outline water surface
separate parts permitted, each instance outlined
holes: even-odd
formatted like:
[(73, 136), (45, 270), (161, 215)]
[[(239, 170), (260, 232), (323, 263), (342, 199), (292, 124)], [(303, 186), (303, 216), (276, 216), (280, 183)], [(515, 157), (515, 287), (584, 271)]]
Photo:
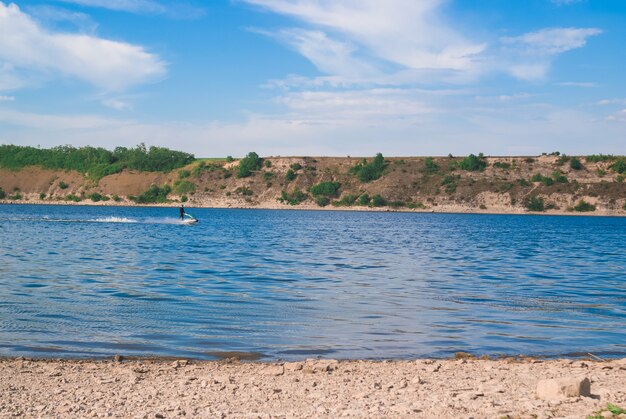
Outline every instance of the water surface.
[(589, 352), (603, 356), (626, 356), (626, 218), (340, 212), (195, 209), (189, 211), (202, 221), (194, 226), (178, 225), (176, 208), (152, 208), (0, 205), (0, 356), (95, 357), (117, 354), (148, 356), (174, 356), (211, 359), (223, 353), (236, 352), (259, 354), (266, 359), (300, 359), (316, 356), (339, 358), (405, 358), (450, 355), (458, 351), (485, 354), (563, 355)]

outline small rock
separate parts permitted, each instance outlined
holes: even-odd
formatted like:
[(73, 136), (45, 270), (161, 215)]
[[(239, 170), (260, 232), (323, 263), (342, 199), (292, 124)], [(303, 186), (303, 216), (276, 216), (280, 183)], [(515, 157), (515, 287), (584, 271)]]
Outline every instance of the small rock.
[(117, 362), (122, 362), (124, 358), (122, 358), (124, 357), (118, 354), (117, 353), (114, 357), (114, 361)]
[(416, 375), (411, 382), (415, 385), (422, 384), (424, 383), (423, 379), (418, 375)]
[(568, 378), (542, 380), (538, 382), (536, 392), (538, 397), (545, 400), (549, 400), (582, 396), (589, 397), (591, 396), (590, 381), (588, 378), (576, 378), (570, 377)]
[(264, 373), (268, 375), (279, 376), (283, 375), (285, 370), (284, 366), (279, 364), (280, 365), (270, 365), (266, 367), (263, 371)]

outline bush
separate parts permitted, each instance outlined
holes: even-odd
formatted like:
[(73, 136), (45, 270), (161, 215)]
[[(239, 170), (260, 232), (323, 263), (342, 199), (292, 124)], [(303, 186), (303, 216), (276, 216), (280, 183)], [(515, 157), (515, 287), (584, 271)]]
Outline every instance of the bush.
[(174, 190), (178, 195), (194, 192), (196, 188), (195, 184), (189, 181), (183, 180), (178, 180), (174, 182)]
[(612, 155), (606, 155), (600, 154), (598, 155), (590, 155), (585, 157), (586, 162), (591, 163), (608, 161), (612, 161), (616, 159), (616, 157)]
[(511, 168), (511, 164), (510, 163), (502, 162), (495, 162), (493, 165), (494, 168), (498, 168), (500, 169), (507, 170)]
[(229, 163), (234, 161), (234, 158), (233, 157), (229, 155), (229, 156), (226, 157), (226, 161)]
[(358, 198), (358, 195), (352, 194), (349, 194), (342, 196), (340, 200), (333, 202), (334, 207), (335, 206), (351, 206), (355, 204)]
[(310, 190), (311, 194), (315, 197), (323, 196), (326, 197), (334, 197), (338, 196), (339, 189), (341, 185), (339, 182), (322, 182), (318, 184), (311, 187)]
[(290, 165), (290, 168), (295, 171), (302, 169), (302, 165), (299, 163), (294, 163)]
[(454, 183), (456, 180), (460, 178), (460, 176), (456, 176), (448, 175), (442, 179), (441, 184), (442, 186)]
[(123, 199), (118, 196), (119, 195), (114, 194), (113, 196), (112, 194), (112, 200), (115, 202), (121, 202), (122, 200)]
[(620, 174), (622, 174), (626, 173), (626, 159), (620, 159), (616, 161), (616, 162), (609, 166), (610, 169)]
[(424, 162), (424, 173), (428, 174), (432, 174), (436, 173), (439, 169), (438, 165), (435, 164), (433, 158), (431, 157), (427, 157)]
[[(39, 195), (39, 199), (42, 200), (44, 200), (46, 198), (46, 194), (44, 193), (40, 193)], [(2, 199), (1, 196), (0, 199)]]
[(243, 178), (251, 176), (252, 172), (260, 170), (262, 166), (262, 159), (254, 152), (249, 152), (247, 156), (240, 160), (237, 175), (238, 178)]
[(135, 198), (135, 202), (142, 204), (155, 203), (164, 203), (168, 201), (167, 196), (171, 191), (171, 187), (167, 184), (160, 187), (156, 185), (152, 185), (149, 189), (141, 194)]
[(282, 203), (290, 205), (298, 205), (309, 197), (307, 195), (298, 189), (295, 189), (292, 193), (288, 193), (285, 191), (281, 191), (281, 197), (277, 199)]
[(245, 196), (251, 196), (253, 195), (253, 191), (249, 188), (244, 186), (245, 187), (238, 187), (235, 191), (237, 194)]
[(574, 157), (572, 157), (572, 158), (570, 161), (570, 168), (574, 170), (580, 170), (583, 168), (582, 164), (578, 158)]
[(538, 173), (531, 178), (531, 182), (540, 182), (544, 184), (546, 186), (550, 186), (554, 184), (554, 180), (550, 177), (546, 177)]
[(6, 197), (6, 193), (1, 187), (0, 189), (0, 199), (4, 199)]
[(581, 200), (577, 205), (573, 207), (573, 210), (577, 212), (592, 212), (596, 210), (595, 206), (583, 200)]
[(58, 183), (58, 185), (60, 189), (64, 190), (68, 188), (69, 186), (69, 185), (62, 181)]
[(378, 153), (370, 164), (366, 162), (365, 158), (363, 162), (359, 163), (350, 169), (349, 173), (356, 175), (358, 179), (364, 182), (369, 182), (380, 178), (382, 175), (386, 165), (383, 155), (380, 153)]
[(191, 174), (192, 173), (188, 170), (180, 170), (178, 173), (178, 175), (180, 179), (184, 179), (190, 176)]
[(71, 195), (67, 195), (65, 198), (66, 201), (80, 202), (82, 199), (82, 198), (73, 194), (69, 194)]
[(270, 168), (272, 165), (272, 164), (270, 160), (266, 160), (264, 161), (264, 165), (266, 168)]
[(372, 199), (370, 205), (373, 207), (381, 207), (386, 205), (388, 203), (387, 202), (383, 197), (379, 195), (375, 195)]
[(104, 196), (99, 193), (96, 192), (92, 194), (87, 197), (94, 202), (105, 201), (103, 200), (108, 200), (108, 197)]
[(286, 174), (285, 176), (285, 180), (288, 182), (289, 182), (293, 181), (296, 177), (297, 176), (295, 172), (291, 169), (289, 169)]
[(554, 171), (552, 174), (552, 176), (553, 180), (557, 183), (568, 183), (568, 181), (567, 177), (562, 174), (562, 173), (558, 171)]
[(324, 196), (318, 196), (314, 198), (317, 205), (323, 207), (327, 206), (330, 202), (330, 200), (328, 197)]
[(499, 189), (500, 192), (503, 193), (510, 191), (513, 187), (513, 184), (511, 183), (505, 183), (501, 185)]
[(187, 195), (182, 195), (180, 200), (183, 204), (184, 203), (188, 201), (188, 199)]
[(361, 206), (366, 206), (370, 204), (371, 200), (371, 199), (368, 194), (362, 194), (358, 199), (358, 204)]
[(543, 198), (532, 196), (526, 200), (525, 205), (528, 211), (538, 212), (542, 212), (545, 211), (545, 203), (543, 199)]
[(263, 175), (263, 180), (267, 182), (271, 180), (274, 176), (274, 173), (272, 172), (264, 172)]
[(479, 156), (474, 156), (476, 155), (471, 154), (463, 159), (460, 164), (460, 169), (467, 171), (481, 171), (485, 169), (488, 163), (484, 159), (483, 153), (480, 153)]
[(521, 178), (519, 179), (517, 179), (517, 183), (521, 186), (524, 187), (528, 187), (532, 185), (526, 180)]

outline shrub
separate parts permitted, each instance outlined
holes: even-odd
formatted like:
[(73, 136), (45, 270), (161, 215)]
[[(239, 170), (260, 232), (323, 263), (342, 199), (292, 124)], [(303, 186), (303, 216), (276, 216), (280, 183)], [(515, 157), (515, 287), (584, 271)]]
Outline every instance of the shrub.
[(544, 184), (546, 186), (550, 186), (554, 184), (554, 180), (550, 177), (546, 177), (540, 174), (541, 173), (537, 173), (530, 178), (531, 182), (540, 182)]
[(274, 176), (274, 173), (272, 172), (264, 172), (263, 175), (263, 180), (267, 182), (271, 180)]
[(581, 200), (577, 205), (573, 207), (573, 210), (577, 212), (592, 212), (596, 210), (596, 209), (595, 205), (590, 204), (583, 200)]
[(495, 162), (493, 165), (494, 168), (498, 168), (500, 169), (507, 170), (511, 168), (511, 164), (510, 163), (502, 162)]
[(626, 178), (626, 176), (622, 175), (618, 175), (615, 180), (616, 180), (616, 182), (620, 183), (624, 182), (624, 181)]
[(326, 206), (330, 203), (330, 199), (328, 197), (324, 196), (318, 196), (314, 198), (317, 205), (322, 207)]
[(414, 203), (411, 202), (407, 204), (407, 208), (412, 209), (425, 209), (426, 207), (422, 202)]
[(288, 193), (285, 191), (281, 191), (281, 197), (277, 199), (282, 203), (290, 205), (298, 205), (302, 202), (306, 200), (308, 197), (306, 194), (298, 189), (295, 189), (292, 193)]
[(238, 187), (235, 191), (237, 194), (245, 196), (251, 196), (253, 195), (253, 191), (250, 188), (246, 187)]
[(593, 163), (597, 162), (612, 161), (616, 159), (616, 157), (612, 155), (606, 155), (600, 154), (598, 155), (590, 155), (585, 157), (586, 162), (590, 163), (595, 162)]
[(243, 178), (251, 176), (252, 172), (255, 171), (260, 170), (262, 166), (262, 159), (254, 152), (249, 152), (247, 156), (240, 160), (237, 175), (238, 178)]
[(386, 201), (383, 197), (379, 195), (374, 195), (376, 196), (372, 197), (370, 205), (373, 207), (380, 207), (385, 206), (387, 202)]
[(499, 190), (500, 190), (501, 193), (504, 193), (509, 191), (513, 188), (513, 184), (511, 183), (505, 183), (501, 185)]
[(557, 158), (557, 165), (561, 166), (569, 161), (570, 161), (570, 157), (564, 154), (560, 156), (558, 160)]
[(232, 176), (232, 172), (228, 170), (225, 170), (223, 173), (223, 179), (227, 179), (231, 177)]
[(442, 187), (443, 185), (447, 185), (453, 183), (458, 179), (461, 177), (459, 176), (446, 175), (442, 180), (441, 183)]
[(339, 182), (322, 182), (318, 184), (311, 187), (310, 190), (311, 194), (316, 197), (321, 196), (330, 197), (334, 197), (338, 196), (339, 189), (341, 185)]
[(180, 201), (183, 203), (188, 201), (188, 199), (187, 195), (182, 195)]
[(535, 159), (531, 157), (526, 157), (524, 160), (525, 163), (531, 164), (535, 162)]
[(391, 201), (387, 203), (388, 206), (392, 208), (401, 208), (406, 206), (406, 202), (399, 200), (395, 200), (397, 201)]
[(234, 158), (233, 157), (229, 155), (229, 156), (226, 157), (226, 161), (229, 162), (229, 163), (234, 161)]
[(543, 198), (532, 196), (526, 200), (525, 205), (528, 211), (538, 212), (542, 212), (545, 211), (545, 204)]
[[(46, 198), (46, 194), (44, 193), (40, 193), (39, 195), (39, 199), (42, 200), (44, 200)], [(0, 197), (1, 200), (3, 198), (1, 197)]]
[(67, 201), (79, 202), (82, 200), (81, 197), (77, 196), (73, 194), (70, 194), (65, 197), (66, 202)]
[(174, 182), (174, 190), (178, 195), (194, 192), (196, 188), (195, 184), (189, 181), (183, 180), (178, 180)]
[(568, 181), (567, 177), (562, 174), (562, 173), (558, 171), (554, 171), (552, 174), (552, 176), (553, 180), (557, 183), (568, 183)]
[(106, 198), (107, 201), (109, 199), (99, 193), (96, 192), (92, 194), (87, 197), (94, 202), (97, 202), (105, 200), (104, 198)]
[(264, 165), (266, 168), (270, 168), (272, 165), (271, 161), (269, 160), (264, 160)]
[(371, 199), (368, 194), (362, 194), (358, 199), (358, 204), (362, 206), (368, 206), (371, 201)]
[(431, 174), (436, 173), (439, 169), (438, 165), (435, 164), (433, 158), (431, 157), (427, 157), (424, 162), (424, 173), (429, 174)]
[(459, 163), (455, 160), (453, 160), (448, 163), (448, 170), (450, 171), (454, 171), (458, 169), (459, 167)]
[(179, 178), (182, 179), (189, 177), (191, 174), (192, 173), (188, 170), (180, 170), (178, 173)]
[(118, 196), (119, 195), (114, 194), (113, 196), (112, 194), (112, 200), (115, 202), (121, 202), (122, 200), (123, 199)]
[(481, 171), (485, 169), (488, 163), (484, 160), (484, 156), (481, 152), (478, 156), (471, 154), (463, 159), (460, 164), (460, 169), (467, 171)]
[(574, 157), (570, 160), (570, 168), (574, 170), (580, 170), (583, 168), (582, 164), (578, 158)]
[(620, 159), (616, 161), (616, 162), (609, 166), (610, 169), (620, 174), (622, 174), (626, 173), (626, 159)]
[(295, 172), (291, 169), (289, 169), (286, 174), (285, 176), (285, 180), (288, 182), (289, 182), (293, 181), (296, 177), (297, 176)]
[(386, 165), (383, 155), (380, 153), (378, 153), (370, 164), (366, 162), (365, 158), (363, 162), (359, 163), (350, 169), (349, 173), (356, 175), (359, 180), (363, 182), (369, 182), (380, 178), (382, 175)]
[(446, 185), (445, 190), (446, 193), (451, 194), (455, 192), (457, 188), (457, 184), (455, 183), (451, 183)]
[(64, 190), (68, 188), (69, 186), (69, 185), (62, 181), (58, 183), (58, 185), (60, 189)]
[(355, 204), (358, 198), (358, 195), (352, 194), (349, 194), (342, 196), (340, 200), (333, 202), (334, 207), (335, 206), (351, 206)]
[(163, 203), (167, 202), (167, 196), (172, 190), (170, 186), (166, 184), (161, 187), (154, 185), (150, 186), (150, 188), (135, 198), (136, 202), (141, 204), (154, 203)]
[(295, 171), (302, 169), (302, 165), (299, 163), (294, 163), (290, 165), (290, 168)]
[(4, 199), (6, 196), (6, 195), (5, 191), (1, 188), (0, 189), (0, 199)]
[(14, 194), (8, 197), (8, 199), (13, 200), (21, 200), (23, 197), (22, 193), (16, 192)]

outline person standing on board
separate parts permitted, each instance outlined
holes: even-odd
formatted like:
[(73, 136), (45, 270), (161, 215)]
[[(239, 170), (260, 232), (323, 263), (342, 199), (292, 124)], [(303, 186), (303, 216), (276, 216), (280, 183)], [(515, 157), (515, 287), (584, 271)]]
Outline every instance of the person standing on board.
[(185, 220), (184, 219), (185, 212), (184, 205), (181, 204), (181, 206), (179, 210), (180, 210), (180, 216), (181, 220)]

